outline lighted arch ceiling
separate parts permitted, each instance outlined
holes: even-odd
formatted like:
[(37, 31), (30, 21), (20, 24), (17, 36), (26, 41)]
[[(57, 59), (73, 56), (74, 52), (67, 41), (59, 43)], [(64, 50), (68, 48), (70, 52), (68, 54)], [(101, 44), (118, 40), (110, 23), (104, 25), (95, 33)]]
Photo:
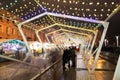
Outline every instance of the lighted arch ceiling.
[(91, 18), (101, 20), (105, 20), (110, 13), (112, 13), (113, 10), (119, 5), (120, 1), (118, 0), (98, 0), (100, 1), (96, 0), (37, 0), (36, 1), (44, 7), (40, 7), (40, 5), (38, 5), (35, 1), (35, 0), (2, 0), (0, 2), (0, 9), (9, 11), (8, 16), (10, 12), (11, 13), (18, 16), (19, 17), (24, 19), (28, 19), (39, 14), (43, 13), (45, 10), (49, 12), (60, 13), (68, 15), (78, 16), (80, 17)]
[[(120, 1), (118, 0), (98, 0), (100, 1), (94, 0), (35, 0), (37, 1), (33, 0), (0, 0), (0, 15), (14, 20), (24, 21), (29, 19), (33, 17), (41, 14), (45, 12), (61, 13), (62, 14), (81, 17), (92, 19), (99, 20), (105, 20), (114, 9), (119, 5)], [(76, 20), (64, 18), (54, 16), (50, 16), (46, 15), (42, 17), (32, 21), (31, 22), (27, 24), (30, 28), (38, 30), (39, 29), (46, 27), (55, 23), (59, 23), (67, 25), (75, 26), (76, 27), (80, 27), (88, 29), (90, 29), (94, 30), (97, 24), (96, 23), (92, 23), (83, 21)], [(54, 27), (53, 30), (55, 29)]]

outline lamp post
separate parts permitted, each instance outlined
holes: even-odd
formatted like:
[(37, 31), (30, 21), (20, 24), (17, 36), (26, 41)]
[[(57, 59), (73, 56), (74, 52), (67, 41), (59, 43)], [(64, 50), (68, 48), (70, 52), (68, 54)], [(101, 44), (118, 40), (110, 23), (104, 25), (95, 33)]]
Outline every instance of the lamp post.
[(119, 36), (116, 36), (116, 38), (117, 48), (119, 45)]

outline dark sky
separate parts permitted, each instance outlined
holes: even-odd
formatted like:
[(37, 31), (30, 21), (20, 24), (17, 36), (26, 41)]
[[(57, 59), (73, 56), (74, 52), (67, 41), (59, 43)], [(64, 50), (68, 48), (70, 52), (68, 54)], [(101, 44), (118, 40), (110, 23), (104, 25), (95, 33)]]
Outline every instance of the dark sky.
[[(117, 36), (120, 36), (120, 11), (117, 13), (114, 16), (110, 18), (109, 22), (111, 23), (109, 24), (108, 31), (107, 31), (107, 34), (106, 37), (107, 39), (109, 39), (111, 44), (113, 44), (114, 42), (117, 43), (115, 42), (116, 40), (115, 36), (117, 35)], [(120, 38), (119, 39), (120, 39)], [(120, 41), (120, 40), (119, 40)]]

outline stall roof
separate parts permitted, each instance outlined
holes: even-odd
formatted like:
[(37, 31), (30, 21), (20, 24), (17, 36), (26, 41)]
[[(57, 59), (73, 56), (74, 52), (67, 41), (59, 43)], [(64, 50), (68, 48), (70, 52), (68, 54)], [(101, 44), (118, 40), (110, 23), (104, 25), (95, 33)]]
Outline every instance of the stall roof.
[(0, 39), (0, 43), (7, 42), (12, 40), (14, 39)]
[(21, 45), (25, 45), (25, 43), (23, 41), (15, 39), (0, 39), (0, 43), (7, 43), (5, 42), (13, 43), (17, 43)]

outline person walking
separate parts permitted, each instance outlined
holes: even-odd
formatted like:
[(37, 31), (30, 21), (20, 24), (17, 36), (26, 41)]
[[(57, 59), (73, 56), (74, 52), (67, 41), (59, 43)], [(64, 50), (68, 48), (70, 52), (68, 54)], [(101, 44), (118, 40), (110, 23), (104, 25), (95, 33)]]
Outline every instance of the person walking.
[(70, 58), (72, 62), (72, 67), (76, 67), (76, 56), (75, 47), (72, 47), (70, 51)]
[(69, 69), (70, 67), (70, 55), (69, 48), (65, 48), (67, 49), (64, 49), (63, 58), (62, 56), (63, 62), (63, 70), (64, 72), (66, 68), (65, 65), (68, 64)]

